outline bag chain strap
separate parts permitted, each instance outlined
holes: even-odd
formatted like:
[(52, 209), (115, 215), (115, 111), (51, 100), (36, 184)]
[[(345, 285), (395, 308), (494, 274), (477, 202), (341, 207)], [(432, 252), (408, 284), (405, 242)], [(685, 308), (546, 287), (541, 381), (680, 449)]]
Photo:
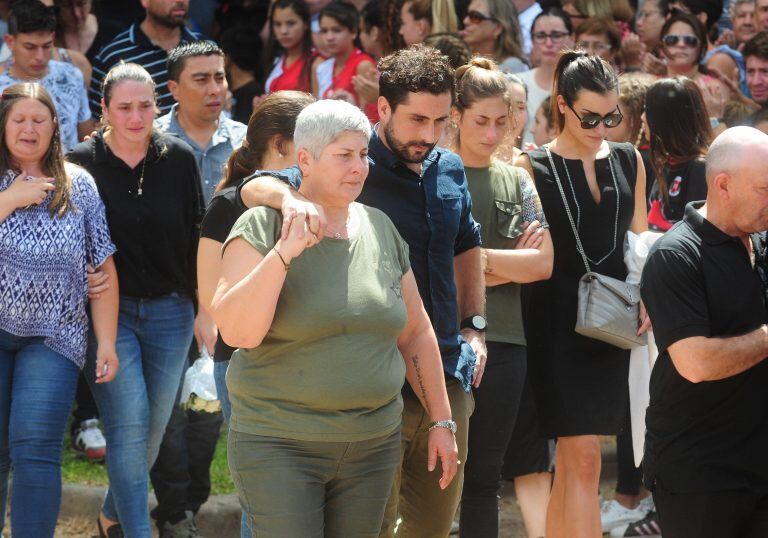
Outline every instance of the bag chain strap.
[(573, 218), (558, 174), (555, 165), (549, 146), (545, 144), (544, 148), (552, 167), (552, 171), (554, 176), (570, 223), (574, 234), (577, 246), (577, 249), (582, 258), (586, 268), (587, 273), (591, 272), (588, 260), (585, 253)]

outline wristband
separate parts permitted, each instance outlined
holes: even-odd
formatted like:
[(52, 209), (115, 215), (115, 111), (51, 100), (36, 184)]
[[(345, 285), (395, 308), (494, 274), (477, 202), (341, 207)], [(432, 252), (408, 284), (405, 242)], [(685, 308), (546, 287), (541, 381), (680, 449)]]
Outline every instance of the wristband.
[(290, 264), (285, 262), (285, 261), (281, 254), (277, 249), (276, 247), (272, 247), (274, 248), (272, 249), (277, 255), (282, 263), (283, 263), (285, 271), (288, 271), (290, 267)]

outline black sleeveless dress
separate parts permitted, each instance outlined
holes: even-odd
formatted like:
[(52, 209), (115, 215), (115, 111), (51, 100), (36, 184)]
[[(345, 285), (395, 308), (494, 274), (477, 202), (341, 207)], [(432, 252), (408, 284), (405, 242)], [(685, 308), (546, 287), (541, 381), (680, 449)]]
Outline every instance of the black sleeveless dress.
[[(552, 276), (549, 280), (531, 284), (527, 292), (525, 323), (528, 357), (528, 373), (538, 409), (541, 433), (550, 438), (563, 436), (619, 433), (625, 420), (628, 401), (629, 351), (577, 334), (574, 329), (576, 319), (578, 282), (587, 270), (578, 251), (572, 229), (545, 150), (540, 148), (529, 153), (536, 186), (549, 225), (554, 247), (554, 264)], [(609, 143), (609, 156), (595, 161), (596, 176), (601, 196), (599, 205), (593, 200), (580, 159), (565, 159), (552, 152), (553, 159), (584, 248), (593, 271), (623, 280), (627, 276), (623, 256), (624, 240), (634, 214), (634, 193), (637, 170), (635, 147), (627, 143)]]

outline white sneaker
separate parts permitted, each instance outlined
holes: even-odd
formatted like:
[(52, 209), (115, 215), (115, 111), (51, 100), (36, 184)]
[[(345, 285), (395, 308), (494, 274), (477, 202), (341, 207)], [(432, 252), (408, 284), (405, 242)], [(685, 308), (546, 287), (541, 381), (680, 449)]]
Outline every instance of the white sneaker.
[(641, 509), (642, 507), (646, 513), (646, 514), (652, 510), (655, 510), (655, 504), (653, 500), (653, 496), (652, 495), (648, 495), (648, 496), (641, 500), (639, 504), (640, 504)]
[(641, 504), (636, 509), (629, 509), (623, 506), (615, 500), (604, 501), (601, 508), (601, 514), (602, 532), (607, 533), (616, 528), (641, 519), (645, 516), (648, 510)]
[(72, 446), (75, 451), (83, 455), (90, 461), (103, 461), (106, 451), (106, 441), (101, 431), (98, 426), (98, 419), (90, 419), (81, 422), (73, 434), (72, 441)]

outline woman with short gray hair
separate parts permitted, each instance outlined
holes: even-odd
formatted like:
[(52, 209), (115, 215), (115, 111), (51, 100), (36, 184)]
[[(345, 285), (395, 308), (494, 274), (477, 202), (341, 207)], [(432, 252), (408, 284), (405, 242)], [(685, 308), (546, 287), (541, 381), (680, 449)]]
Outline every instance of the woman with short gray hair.
[(456, 475), (458, 450), (452, 432), (444, 426), (451, 416), (436, 337), (424, 309), (409, 262), (408, 247), (384, 212), (355, 203), (368, 174), (369, 121), (359, 109), (343, 101), (325, 100), (309, 105), (297, 118), (294, 140), (301, 177), (300, 194), (322, 207), (328, 222), (323, 238), (310, 233), (302, 219), (285, 219), (268, 207), (251, 208), (239, 218), (224, 246), (220, 280), (211, 306), (224, 342), (238, 348), (231, 360), (226, 379), (232, 406), (229, 442), (229, 463), (242, 505), (256, 536), (378, 536), (385, 508), (400, 462), (401, 388), (406, 377), (430, 415), (429, 460), (423, 463), (431, 470), (442, 460), (441, 488), (445, 488)]

